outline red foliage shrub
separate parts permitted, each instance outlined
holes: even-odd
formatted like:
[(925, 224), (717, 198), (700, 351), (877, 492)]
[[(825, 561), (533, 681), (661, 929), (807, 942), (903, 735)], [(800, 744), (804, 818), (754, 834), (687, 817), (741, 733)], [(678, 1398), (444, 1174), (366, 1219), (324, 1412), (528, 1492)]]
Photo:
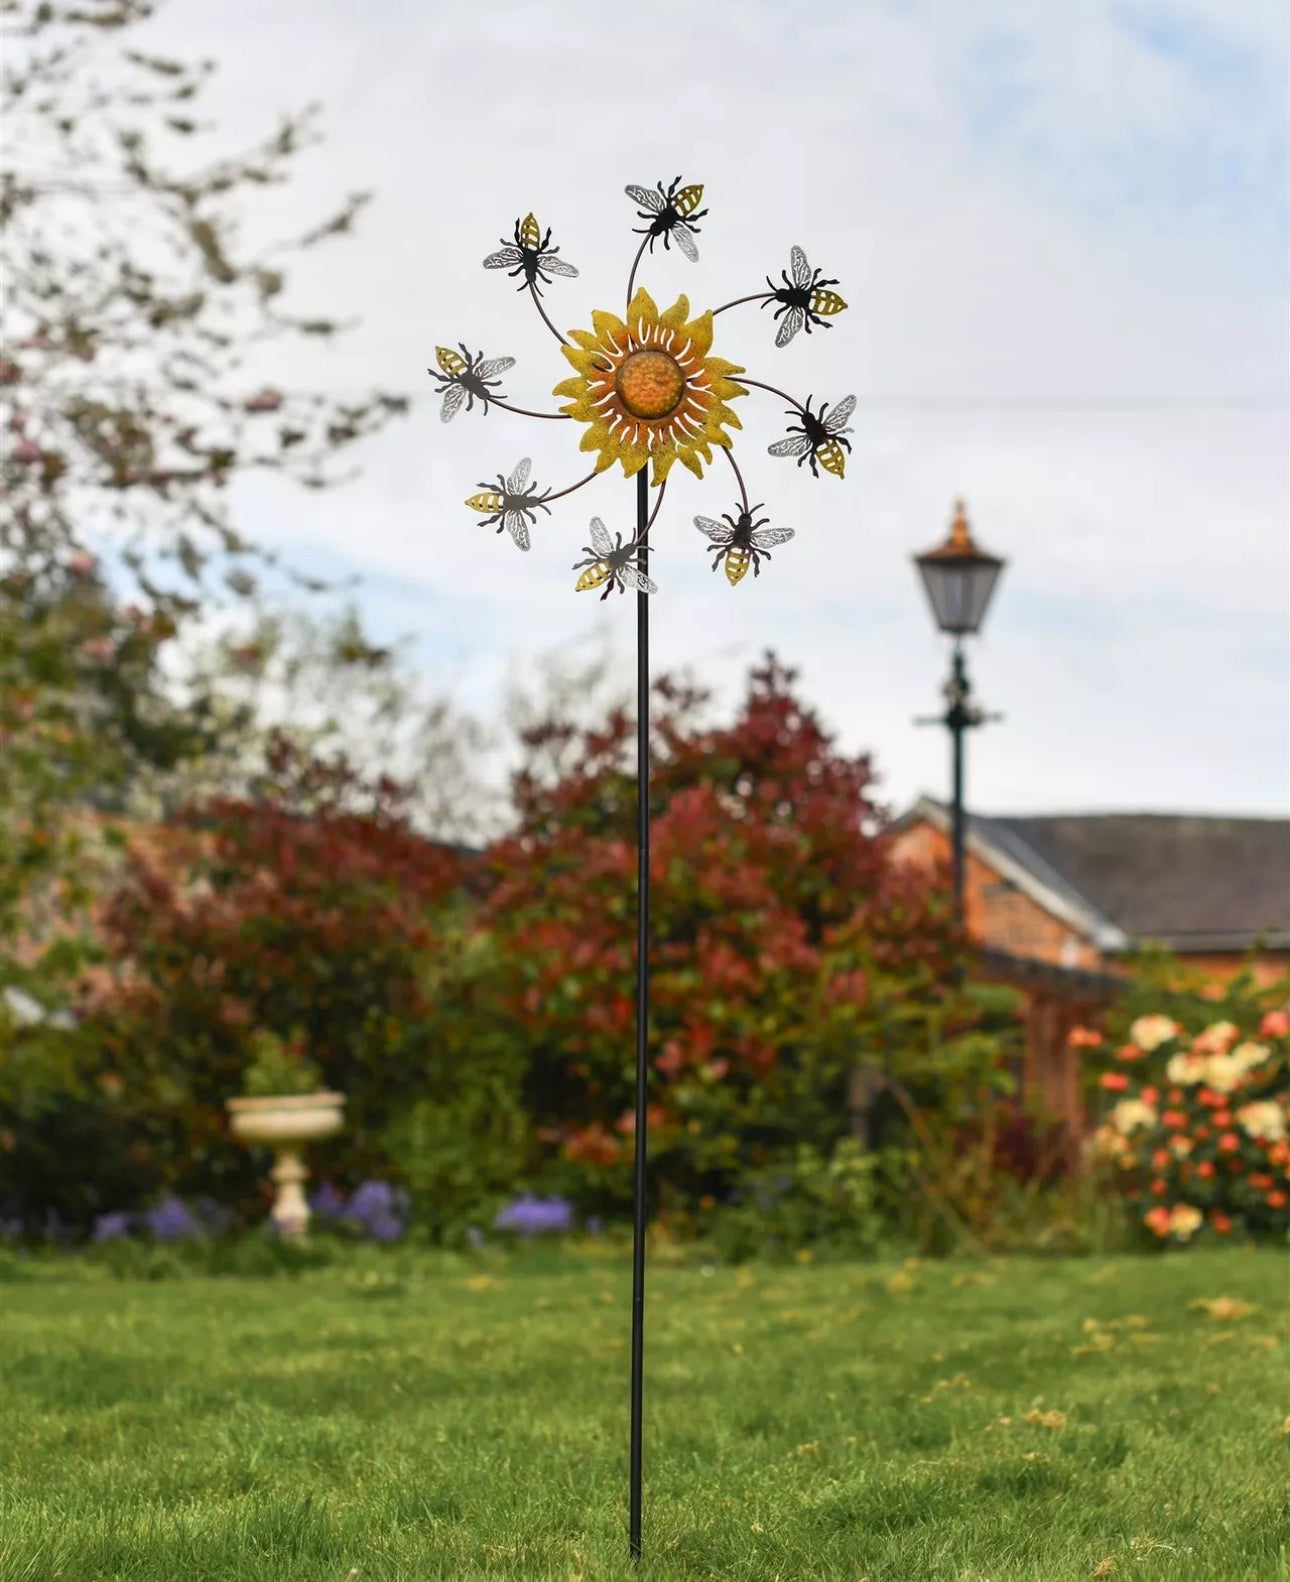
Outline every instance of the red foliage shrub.
[(252, 1032), (259, 1027), (287, 1037), (298, 1028), (327, 1085), (347, 1094), (347, 1131), (329, 1148), (332, 1159), (355, 1175), (381, 1165), (375, 1136), (415, 1088), (425, 1049), (425, 959), (434, 942), (431, 912), (462, 885), (461, 856), (418, 835), (402, 816), (400, 790), (387, 780), (368, 786), (347, 765), (306, 762), (280, 742), (269, 759), (273, 778), (255, 800), (216, 799), (178, 811), (171, 826), (187, 833), (186, 860), (178, 873), (138, 855), (104, 919), (112, 949), (123, 965), (115, 989), (93, 1015), (100, 1047), (141, 1127), (138, 1148), (147, 1151), (167, 1184), (180, 1190), (246, 1193), (252, 1180), (243, 1150), (227, 1136), (224, 1100), (239, 1093)]
[[(687, 1198), (728, 1187), (737, 1171), (799, 1142), (833, 1142), (848, 1126), (843, 1089), (850, 1066), (863, 1054), (897, 1068), (912, 1041), (926, 1047), (973, 1024), (973, 1013), (951, 990), (958, 942), (944, 898), (889, 862), (867, 756), (844, 756), (794, 689), (795, 675), (770, 656), (754, 673), (734, 724), (708, 728), (697, 719), (706, 695), (667, 679), (656, 682), (651, 801), (651, 1165), (656, 1182)], [(612, 1196), (627, 1193), (633, 1117), (637, 879), (634, 721), (618, 710), (599, 728), (579, 731), (564, 720), (550, 719), (526, 734), (533, 759), (554, 744), (576, 751), (572, 768), (552, 782), (527, 763), (514, 780), (520, 826), (488, 853), (494, 883), (482, 921), (493, 936), (501, 966), (497, 998), (530, 1039), (529, 1107), (542, 1137), (560, 1146), (574, 1176)]]

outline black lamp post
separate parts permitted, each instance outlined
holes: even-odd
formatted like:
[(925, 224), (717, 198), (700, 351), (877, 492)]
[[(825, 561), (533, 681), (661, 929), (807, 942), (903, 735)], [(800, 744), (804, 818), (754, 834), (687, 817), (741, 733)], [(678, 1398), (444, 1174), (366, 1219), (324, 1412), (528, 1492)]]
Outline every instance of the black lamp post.
[(962, 500), (956, 502), (950, 533), (944, 544), (914, 557), (940, 631), (954, 638), (951, 674), (943, 690), (948, 706), (943, 715), (917, 721), (921, 724), (944, 724), (952, 735), (952, 838), (953, 894), (956, 919), (962, 924), (964, 915), (965, 826), (963, 787), (964, 735), (967, 730), (1003, 716), (983, 713), (971, 698), (971, 688), (966, 671), (963, 638), (978, 633), (1005, 561), (980, 550), (972, 539)]

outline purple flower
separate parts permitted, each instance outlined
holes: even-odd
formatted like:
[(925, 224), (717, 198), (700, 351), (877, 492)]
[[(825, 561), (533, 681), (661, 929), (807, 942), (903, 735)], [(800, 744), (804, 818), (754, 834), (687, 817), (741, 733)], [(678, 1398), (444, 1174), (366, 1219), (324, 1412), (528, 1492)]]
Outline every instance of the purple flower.
[(408, 1204), (406, 1193), (382, 1181), (368, 1181), (361, 1184), (352, 1195), (344, 1215), (344, 1223), (377, 1240), (390, 1241), (399, 1239), (407, 1228)]
[(323, 1219), (339, 1219), (345, 1210), (345, 1197), (332, 1183), (328, 1182), (322, 1185), (312, 1198), (310, 1206), (313, 1213)]
[(570, 1230), (573, 1224), (573, 1208), (569, 1202), (561, 1198), (540, 1199), (531, 1194), (525, 1194), (497, 1213), (493, 1228), (513, 1230), (525, 1238), (546, 1233), (557, 1233)]
[(129, 1236), (132, 1216), (125, 1212), (110, 1212), (96, 1217), (92, 1233), (92, 1241), (97, 1244)]
[(176, 1197), (169, 1195), (145, 1214), (144, 1221), (149, 1232), (159, 1240), (175, 1240), (200, 1233), (200, 1227), (186, 1206)]

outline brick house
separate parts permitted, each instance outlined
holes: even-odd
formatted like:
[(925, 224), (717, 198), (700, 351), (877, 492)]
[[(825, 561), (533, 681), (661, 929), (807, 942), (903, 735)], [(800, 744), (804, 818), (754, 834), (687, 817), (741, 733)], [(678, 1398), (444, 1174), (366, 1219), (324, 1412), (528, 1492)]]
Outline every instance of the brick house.
[[(1157, 814), (1093, 814), (1030, 816), (967, 816), (964, 908), (968, 931), (980, 945), (980, 975), (1019, 986), (1027, 999), (1027, 1046), (1023, 1088), (1077, 1133), (1083, 1126), (1080, 1072), (1066, 1037), (1073, 1026), (1096, 1021), (1115, 995), (1135, 954), (1148, 945), (1164, 946), (1186, 965), (1222, 981), (1252, 960), (1259, 981), (1271, 981), (1290, 969), (1290, 819)], [(930, 870), (950, 863), (949, 808), (924, 796), (893, 825), (890, 834), (894, 859)]]

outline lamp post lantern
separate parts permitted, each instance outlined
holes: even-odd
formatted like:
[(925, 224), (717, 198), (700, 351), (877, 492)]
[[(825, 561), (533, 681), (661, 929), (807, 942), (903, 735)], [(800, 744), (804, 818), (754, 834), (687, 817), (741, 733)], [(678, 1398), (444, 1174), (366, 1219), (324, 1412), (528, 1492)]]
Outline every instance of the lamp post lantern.
[(942, 724), (950, 730), (952, 749), (952, 786), (951, 819), (953, 897), (956, 920), (962, 925), (965, 917), (964, 889), (965, 873), (964, 746), (965, 731), (1003, 716), (983, 713), (971, 698), (971, 685), (967, 675), (963, 639), (978, 633), (1005, 561), (980, 549), (972, 538), (963, 501), (958, 500), (948, 539), (941, 545), (914, 557), (939, 630), (954, 638), (950, 676), (943, 690), (948, 705), (943, 715), (917, 721), (921, 724)]

